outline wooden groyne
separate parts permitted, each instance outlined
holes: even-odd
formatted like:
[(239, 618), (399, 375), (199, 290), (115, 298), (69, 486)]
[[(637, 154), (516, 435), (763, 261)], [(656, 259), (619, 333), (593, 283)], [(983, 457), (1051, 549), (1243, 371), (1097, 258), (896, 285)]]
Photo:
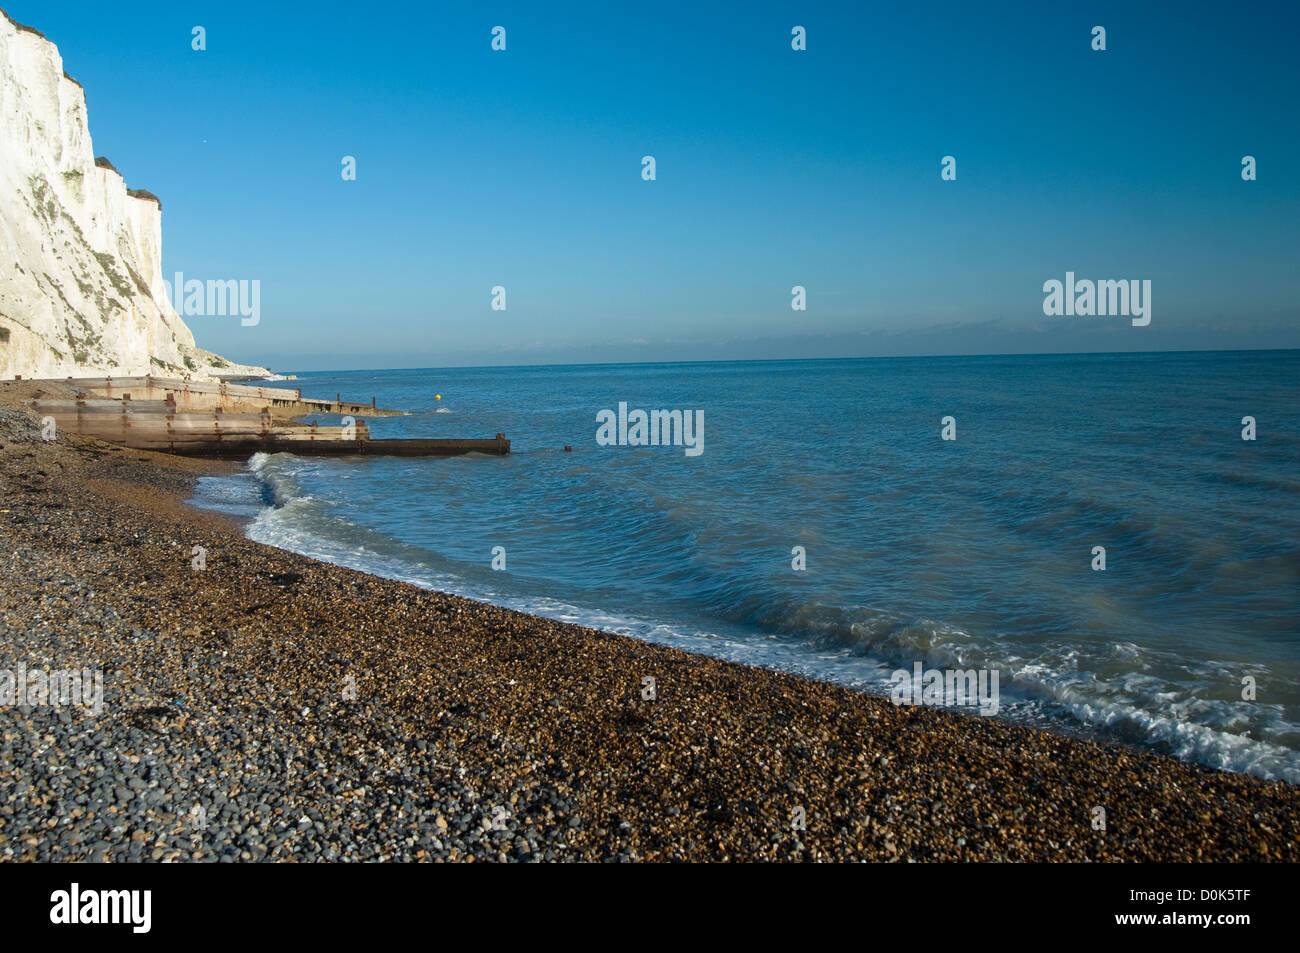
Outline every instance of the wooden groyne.
[(150, 376), (136, 377), (71, 378), (34, 382), (62, 385), (88, 395), (107, 399), (160, 400), (173, 398), (179, 411), (261, 412), (265, 407), (273, 416), (288, 419), (314, 413), (377, 417), (403, 416), (405, 412), (377, 407), (373, 398), (370, 404), (343, 400), (339, 394), (336, 400), (304, 398), (301, 390), (217, 382), (188, 381)]
[[(381, 455), (415, 457), (448, 457), (474, 453), (502, 456), (510, 454), (510, 441), (501, 433), (490, 439), (426, 438), (374, 439), (361, 413), (391, 417), (404, 413), (350, 401), (303, 398), (300, 391), (144, 377), (80, 379), (31, 382), (42, 386), (27, 403), (43, 422), (53, 421), (56, 430), (81, 434), (131, 448), (207, 458), (246, 458), (257, 452), (287, 452), (303, 455)], [(339, 425), (306, 424), (294, 418), (309, 414), (331, 414), (343, 417)]]
[(151, 448), (178, 455), (214, 459), (246, 459), (257, 452), (270, 453), (284, 452), (304, 456), (380, 456), (423, 457), (453, 457), (476, 453), (494, 456), (506, 456), (511, 452), (509, 439), (460, 439), (456, 438), (380, 439), (345, 438), (325, 435), (305, 437), (301, 435), (288, 436), (274, 433), (262, 436), (225, 434), (212, 438), (189, 438), (164, 448)]

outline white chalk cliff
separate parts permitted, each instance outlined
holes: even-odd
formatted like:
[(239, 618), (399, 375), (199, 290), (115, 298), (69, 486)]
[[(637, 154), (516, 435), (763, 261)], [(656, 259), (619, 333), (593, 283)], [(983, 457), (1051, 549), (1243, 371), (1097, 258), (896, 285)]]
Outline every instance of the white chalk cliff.
[(83, 88), (65, 73), (57, 47), (31, 28), (17, 25), (0, 9), (0, 379), (149, 374), (197, 378), (268, 375), (266, 369), (236, 365), (196, 346), (194, 337), (168, 300), (161, 269), (161, 203), (148, 192), (128, 190), (122, 176), (105, 160), (94, 158)]

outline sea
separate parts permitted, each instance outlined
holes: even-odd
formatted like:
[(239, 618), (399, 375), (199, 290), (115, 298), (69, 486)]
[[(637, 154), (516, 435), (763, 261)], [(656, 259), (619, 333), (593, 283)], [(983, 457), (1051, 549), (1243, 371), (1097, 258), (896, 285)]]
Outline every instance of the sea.
[[(902, 671), (997, 671), (1000, 719), (1168, 754), (1211, 767), (1300, 782), (1300, 351), (1243, 351), (595, 365), (304, 372), (293, 385), (309, 396), (369, 401), (410, 414), (366, 421), (378, 437), (510, 437), (511, 455), (431, 458), (254, 456), (240, 474), (200, 479), (192, 503), (243, 517), (252, 540), (385, 577), (682, 649), (897, 697)], [(676, 410), (702, 426), (694, 443), (639, 445), (635, 410)]]

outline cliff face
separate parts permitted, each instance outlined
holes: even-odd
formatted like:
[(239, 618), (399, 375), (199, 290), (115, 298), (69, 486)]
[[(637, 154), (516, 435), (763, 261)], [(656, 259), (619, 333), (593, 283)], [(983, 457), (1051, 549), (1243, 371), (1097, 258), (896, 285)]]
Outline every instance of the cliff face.
[(95, 161), (88, 127), (85, 95), (80, 85), (65, 74), (57, 47), (34, 30), (17, 25), (0, 10), (0, 378), (160, 374), (166, 376), (267, 375), (266, 369), (235, 365), (197, 347), (192, 333), (168, 301), (161, 270), (161, 206), (148, 192), (128, 191), (122, 176), (105, 160)]

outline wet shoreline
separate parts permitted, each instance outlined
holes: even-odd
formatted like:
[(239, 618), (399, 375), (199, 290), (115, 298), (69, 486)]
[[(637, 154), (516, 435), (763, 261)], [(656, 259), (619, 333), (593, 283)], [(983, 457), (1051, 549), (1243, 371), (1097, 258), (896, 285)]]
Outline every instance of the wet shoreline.
[[(1142, 860), (1278, 860), (1293, 856), (1300, 833), (1300, 788), (933, 708), (897, 707), (878, 697), (518, 613), (336, 567), (245, 540), (236, 520), (184, 504), (207, 464), (68, 438), (43, 443), (34, 421), (9, 412), (0, 423), (1, 517), (0, 668), (96, 666), (104, 672), (104, 709), (98, 717), (65, 706), (0, 708), (6, 775), (0, 781), (0, 858), (32, 860)], [(1106, 810), (1106, 831), (1093, 829), (1098, 805)]]

